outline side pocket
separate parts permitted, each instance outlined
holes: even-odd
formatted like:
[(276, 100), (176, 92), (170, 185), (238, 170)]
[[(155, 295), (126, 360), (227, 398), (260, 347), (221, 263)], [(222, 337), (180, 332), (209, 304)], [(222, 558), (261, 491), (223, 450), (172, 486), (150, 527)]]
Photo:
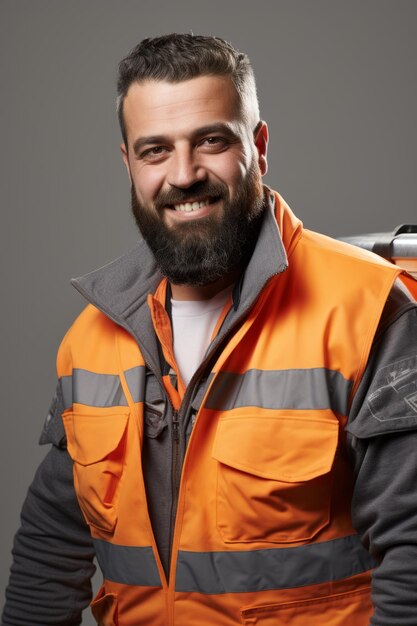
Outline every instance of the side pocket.
[(105, 593), (104, 585), (99, 591), (96, 597), (93, 601), (90, 606), (93, 615), (99, 626), (118, 626), (118, 607), (117, 596), (112, 593)]
[(291, 602), (272, 604), (255, 607), (249, 607), (241, 609), (241, 623), (246, 626), (368, 626), (373, 609), (370, 597), (370, 588), (364, 588), (359, 590), (328, 596)]
[(123, 470), (126, 442), (126, 433), (129, 414), (128, 408), (115, 412), (113, 408), (111, 413), (89, 414), (89, 415), (72, 412), (62, 415), (67, 438), (68, 451), (74, 462), (74, 483), (80, 505), (88, 524), (98, 529), (108, 532), (113, 531), (117, 521), (117, 502), (120, 482)]

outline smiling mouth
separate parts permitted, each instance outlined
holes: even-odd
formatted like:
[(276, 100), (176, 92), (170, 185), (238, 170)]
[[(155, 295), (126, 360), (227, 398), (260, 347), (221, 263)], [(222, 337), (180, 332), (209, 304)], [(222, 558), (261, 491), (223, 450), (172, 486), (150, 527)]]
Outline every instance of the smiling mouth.
[(185, 213), (192, 212), (207, 206), (216, 202), (220, 198), (216, 197), (211, 198), (205, 198), (200, 200), (196, 200), (189, 202), (173, 204), (174, 205), (168, 205), (169, 208), (176, 211)]

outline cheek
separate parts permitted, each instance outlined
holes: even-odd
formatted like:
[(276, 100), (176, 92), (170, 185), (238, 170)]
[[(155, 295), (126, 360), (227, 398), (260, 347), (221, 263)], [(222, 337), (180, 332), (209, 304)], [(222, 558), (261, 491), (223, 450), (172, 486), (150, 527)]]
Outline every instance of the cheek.
[(164, 177), (162, 171), (157, 167), (150, 167), (142, 166), (144, 167), (139, 167), (131, 171), (132, 179), (138, 198), (142, 201), (148, 202), (154, 199), (160, 190), (163, 183)]
[(223, 158), (219, 158), (211, 168), (212, 173), (216, 175), (221, 180), (229, 187), (236, 187), (243, 180), (246, 175), (248, 167), (245, 159), (241, 154), (239, 158), (228, 153)]

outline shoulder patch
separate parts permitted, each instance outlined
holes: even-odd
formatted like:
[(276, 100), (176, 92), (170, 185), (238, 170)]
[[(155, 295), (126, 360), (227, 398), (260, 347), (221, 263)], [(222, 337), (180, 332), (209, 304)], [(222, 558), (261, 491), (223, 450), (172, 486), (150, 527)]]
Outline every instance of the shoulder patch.
[(412, 356), (398, 361), (382, 368), (377, 373), (375, 379), (376, 390), (368, 396), (367, 402), (370, 412), (375, 419), (382, 422), (387, 422), (395, 420), (417, 419), (417, 356)]
[(391, 433), (417, 429), (417, 354), (394, 362), (378, 370), (372, 384), (372, 391), (367, 397), (361, 411), (361, 418), (355, 420), (345, 428), (352, 435), (358, 438), (368, 438)]

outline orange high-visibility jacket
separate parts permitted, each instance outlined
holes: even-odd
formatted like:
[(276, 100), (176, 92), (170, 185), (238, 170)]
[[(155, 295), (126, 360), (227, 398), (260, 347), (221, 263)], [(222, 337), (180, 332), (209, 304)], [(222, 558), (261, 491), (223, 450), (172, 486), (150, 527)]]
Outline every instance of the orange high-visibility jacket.
[(375, 256), (304, 229), (279, 195), (275, 194), (275, 221), (271, 210), (266, 228), (279, 230), (289, 264), (268, 279), (253, 306), (231, 332), (214, 360), (208, 386), (193, 427), (182, 470), (168, 585), (157, 551), (147, 507), (141, 456), (145, 394), (145, 360), (137, 341), (104, 304), (88, 305), (63, 339), (56, 361), (66, 406), (63, 416), (69, 453), (74, 461), (74, 482), (79, 502), (90, 528), (105, 581), (91, 607), (98, 623), (107, 626), (233, 626), (238, 624), (268, 626), (367, 626), (372, 612), (370, 597), (370, 571), (376, 564), (361, 544), (351, 522), (352, 475), (344, 443), (348, 410), (363, 373), (385, 301), (400, 270)]

